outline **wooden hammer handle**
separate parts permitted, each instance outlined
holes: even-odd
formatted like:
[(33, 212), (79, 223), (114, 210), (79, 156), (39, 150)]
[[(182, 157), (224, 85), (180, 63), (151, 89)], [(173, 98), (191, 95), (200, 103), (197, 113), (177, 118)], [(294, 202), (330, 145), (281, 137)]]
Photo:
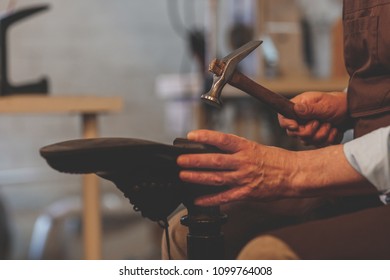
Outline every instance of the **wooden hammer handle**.
[(294, 103), (285, 97), (279, 94), (275, 93), (255, 82), (240, 72), (236, 70), (228, 82), (231, 85), (245, 92), (268, 105), (274, 110), (282, 115), (287, 118), (296, 120), (300, 123), (305, 122), (300, 118), (298, 117), (294, 110)]

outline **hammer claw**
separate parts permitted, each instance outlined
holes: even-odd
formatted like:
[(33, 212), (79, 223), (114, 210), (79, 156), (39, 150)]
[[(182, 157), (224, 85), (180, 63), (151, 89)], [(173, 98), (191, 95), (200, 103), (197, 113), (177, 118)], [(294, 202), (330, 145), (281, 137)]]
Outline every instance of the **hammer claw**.
[(255, 49), (260, 45), (261, 45), (263, 41), (250, 41), (223, 58), (220, 60), (228, 64), (232, 64), (237, 63), (242, 60), (248, 55)]
[(262, 43), (262, 41), (251, 41), (239, 48), (220, 60), (216, 59), (210, 65), (209, 70), (214, 73), (214, 79), (213, 84), (209, 92), (201, 96), (201, 99), (207, 103), (221, 108), (222, 103), (220, 98), (223, 87), (228, 83), (233, 86), (245, 92), (268, 105), (277, 112), (286, 117), (302, 122), (302, 121), (296, 114), (294, 110), (294, 104), (285, 97), (269, 90), (263, 87), (247, 77), (240, 72), (236, 71), (236, 67), (239, 62)]

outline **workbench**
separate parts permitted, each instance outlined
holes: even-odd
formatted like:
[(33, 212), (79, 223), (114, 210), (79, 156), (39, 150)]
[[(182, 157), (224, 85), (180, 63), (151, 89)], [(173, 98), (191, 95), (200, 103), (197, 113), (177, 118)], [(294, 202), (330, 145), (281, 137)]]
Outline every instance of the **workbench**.
[[(80, 115), (82, 128), (82, 138), (93, 138), (98, 137), (98, 123), (97, 116), (101, 114), (110, 113), (116, 113), (121, 111), (123, 106), (123, 102), (121, 98), (117, 97), (76, 96), (57, 96), (35, 95), (28, 94), (22, 95), (6, 96), (0, 97), (0, 114), (76, 114)], [(83, 234), (85, 259), (101, 259), (101, 227), (100, 198), (99, 179), (95, 174), (83, 175), (82, 189), (83, 187)]]

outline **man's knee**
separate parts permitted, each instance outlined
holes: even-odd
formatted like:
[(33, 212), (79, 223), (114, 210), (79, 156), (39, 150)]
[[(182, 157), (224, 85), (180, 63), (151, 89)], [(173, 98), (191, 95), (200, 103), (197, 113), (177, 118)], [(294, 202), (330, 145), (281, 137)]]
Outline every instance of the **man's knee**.
[(296, 254), (286, 243), (279, 239), (270, 235), (264, 235), (256, 238), (252, 240), (246, 245), (244, 247), (238, 255), (238, 259), (245, 260), (287, 260), (300, 259)]

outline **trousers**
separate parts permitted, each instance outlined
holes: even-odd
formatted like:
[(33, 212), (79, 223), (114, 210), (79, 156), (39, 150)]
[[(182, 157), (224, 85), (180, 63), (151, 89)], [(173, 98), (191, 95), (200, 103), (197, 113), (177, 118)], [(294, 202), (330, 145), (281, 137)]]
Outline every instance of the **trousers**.
[[(390, 241), (388, 237), (390, 232), (390, 206), (381, 206), (378, 197), (369, 198), (365, 197), (359, 197), (338, 199), (320, 198), (288, 199), (266, 203), (252, 202), (240, 202), (222, 206), (221, 210), (228, 215), (228, 221), (222, 228), (225, 238), (225, 249), (226, 259), (351, 259), (390, 258)], [(170, 250), (172, 259), (187, 259), (186, 240), (188, 229), (180, 224), (180, 218), (187, 213), (183, 210), (173, 216), (169, 221)], [(162, 250), (162, 259), (168, 259), (168, 249), (163, 235)], [(384, 248), (379, 245), (384, 243)]]

